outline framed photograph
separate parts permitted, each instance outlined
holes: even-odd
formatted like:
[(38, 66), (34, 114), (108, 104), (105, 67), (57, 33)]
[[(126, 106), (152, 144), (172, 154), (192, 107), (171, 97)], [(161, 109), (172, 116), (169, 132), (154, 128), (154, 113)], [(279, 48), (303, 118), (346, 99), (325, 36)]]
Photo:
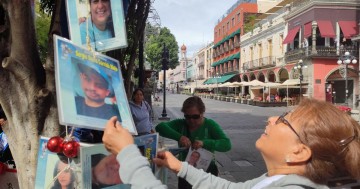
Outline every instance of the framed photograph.
[(82, 189), (97, 189), (104, 188), (108, 189), (112, 188), (131, 189), (130, 185), (123, 184), (119, 175), (119, 170), (120, 166), (116, 159), (116, 155), (109, 153), (105, 148), (103, 144), (98, 144), (87, 147), (81, 148), (81, 156), (82, 178), (83, 182)]
[(138, 134), (131, 114), (124, 86), (124, 82), (121, 73), (121, 69), (118, 61), (100, 53), (89, 51), (72, 43), (72, 42), (64, 38), (54, 35), (55, 63), (55, 71), (58, 107), (60, 124), (84, 128), (99, 130), (103, 130), (106, 123), (112, 116), (117, 116), (119, 122), (134, 135)]
[(123, 0), (66, 0), (68, 24), (69, 24), (69, 30), (71, 41), (80, 46), (85, 46), (89, 43), (94, 51), (108, 51), (114, 49), (123, 48), (127, 46), (127, 40), (124, 15)]
[(135, 143), (138, 147), (143, 156), (147, 158), (149, 160), (150, 166), (152, 169), (153, 173), (155, 173), (155, 170), (156, 166), (152, 161), (153, 158), (156, 157), (157, 153), (158, 145), (158, 137), (159, 139), (158, 133), (153, 133), (151, 134), (139, 136), (134, 138)]
[[(47, 146), (48, 138), (43, 138), (43, 136), (40, 140), (38, 154), (38, 158), (36, 174), (35, 185), (35, 189), (43, 189), (45, 188), (56, 189), (64, 187), (71, 188), (81, 189), (81, 167), (78, 158), (73, 158), (69, 159), (62, 154), (57, 154), (49, 151), (46, 146)], [(70, 165), (70, 170), (65, 168)]]
[(195, 168), (202, 169), (205, 171), (207, 170), (211, 162), (214, 157), (214, 154), (209, 151), (202, 148), (200, 148), (196, 150), (191, 148), (189, 148), (189, 151), (187, 156), (185, 160), (187, 162), (191, 165), (195, 167)]

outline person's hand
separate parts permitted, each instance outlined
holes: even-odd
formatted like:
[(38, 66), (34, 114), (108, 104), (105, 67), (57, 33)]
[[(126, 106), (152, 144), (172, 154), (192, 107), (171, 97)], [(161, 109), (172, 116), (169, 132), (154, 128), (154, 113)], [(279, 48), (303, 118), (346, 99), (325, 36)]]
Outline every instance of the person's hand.
[(203, 142), (199, 140), (194, 140), (196, 141), (192, 144), (192, 148), (196, 150), (203, 147)]
[(180, 145), (183, 147), (189, 148), (191, 146), (191, 142), (190, 139), (185, 136), (181, 136), (180, 140), (179, 141)]
[(132, 136), (128, 131), (128, 130), (123, 128), (117, 120), (117, 116), (113, 116), (107, 123), (104, 132), (103, 138), (102, 138), (105, 148), (109, 151), (115, 155), (119, 153), (122, 149), (131, 144), (134, 144), (134, 140)]
[(180, 162), (175, 156), (173, 156), (170, 152), (166, 151), (161, 151), (163, 152), (158, 152), (157, 157), (153, 159), (153, 162), (158, 166), (164, 166), (176, 173), (178, 173), (180, 170), (182, 166), (181, 160)]

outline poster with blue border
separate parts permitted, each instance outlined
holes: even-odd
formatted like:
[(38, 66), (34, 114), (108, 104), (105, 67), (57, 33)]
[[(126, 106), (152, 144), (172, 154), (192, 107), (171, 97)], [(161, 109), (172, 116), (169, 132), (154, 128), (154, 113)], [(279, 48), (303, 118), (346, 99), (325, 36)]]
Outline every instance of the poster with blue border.
[(109, 153), (105, 148), (103, 144), (97, 144), (87, 147), (81, 148), (81, 156), (82, 178), (83, 182), (82, 187), (84, 189), (92, 189), (96, 188), (107, 189), (131, 189), (130, 185), (123, 184), (119, 175), (120, 166), (116, 159), (116, 155)]
[[(61, 186), (67, 186), (71, 188), (81, 189), (81, 182), (82, 184), (81, 175), (81, 166), (78, 158), (74, 158), (68, 159), (63, 154), (59, 154), (51, 152), (47, 149), (47, 143), (49, 139), (41, 136), (38, 151), (38, 157), (36, 173), (35, 185), (35, 189), (42, 189), (47, 188), (54, 189), (61, 188)], [(65, 171), (65, 167), (70, 165), (70, 169)], [(53, 179), (57, 176), (58, 175), (57, 179)], [(81, 147), (84, 144), (80, 144)]]
[(127, 40), (124, 14), (123, 1), (121, 0), (106, 0), (101, 1), (93, 0), (66, 0), (69, 31), (71, 40), (76, 44), (80, 46), (87, 46), (87, 37), (92, 48), (96, 51), (107, 51), (115, 49), (128, 47)]
[(77, 46), (67, 39), (54, 35), (56, 90), (60, 124), (84, 128), (99, 130), (103, 130), (107, 121), (113, 116), (117, 116), (118, 120), (124, 128), (128, 129), (130, 133), (136, 135), (137, 133), (130, 110), (126, 93), (124, 87), (124, 82), (121, 73), (121, 69), (118, 61), (114, 59), (97, 52), (89, 51), (82, 47)]
[(151, 168), (154, 174), (156, 170), (156, 166), (152, 161), (152, 159), (156, 157), (157, 153), (158, 145), (158, 137), (159, 139), (158, 133), (151, 133), (153, 134), (144, 135), (136, 137), (134, 139), (135, 144), (137, 145), (139, 149), (143, 156), (147, 158), (149, 162)]

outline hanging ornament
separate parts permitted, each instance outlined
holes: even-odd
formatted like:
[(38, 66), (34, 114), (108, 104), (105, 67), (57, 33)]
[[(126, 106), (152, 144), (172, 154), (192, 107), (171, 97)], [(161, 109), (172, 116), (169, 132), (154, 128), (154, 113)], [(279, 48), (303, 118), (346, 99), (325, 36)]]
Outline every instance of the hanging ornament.
[(64, 139), (59, 136), (54, 136), (56, 137), (52, 137), (48, 140), (47, 145), (47, 149), (52, 152), (57, 153), (58, 153), (62, 152), (63, 148), (63, 145)]
[(73, 158), (77, 156), (79, 151), (79, 148), (80, 146), (78, 142), (73, 140), (69, 140), (71, 141), (66, 141), (63, 146), (63, 152), (65, 156), (69, 158)]

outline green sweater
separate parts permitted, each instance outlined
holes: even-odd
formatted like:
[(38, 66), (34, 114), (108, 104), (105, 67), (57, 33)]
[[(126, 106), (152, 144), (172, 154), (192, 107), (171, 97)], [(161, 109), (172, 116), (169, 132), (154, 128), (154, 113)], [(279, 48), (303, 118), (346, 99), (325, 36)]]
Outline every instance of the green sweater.
[[(190, 132), (187, 128), (187, 124), (185, 119), (178, 119), (167, 122), (162, 122), (156, 126), (156, 130), (161, 136), (175, 140), (179, 142), (181, 136), (185, 136), (189, 138), (193, 143), (195, 140), (199, 140), (203, 142), (203, 148), (214, 153), (214, 151), (225, 152), (231, 150), (231, 144), (230, 140), (226, 135), (218, 124), (212, 119), (204, 118), (204, 122), (200, 127), (195, 130)], [(188, 151), (184, 152), (185, 153), (180, 153), (179, 160), (184, 161), (186, 157)]]

